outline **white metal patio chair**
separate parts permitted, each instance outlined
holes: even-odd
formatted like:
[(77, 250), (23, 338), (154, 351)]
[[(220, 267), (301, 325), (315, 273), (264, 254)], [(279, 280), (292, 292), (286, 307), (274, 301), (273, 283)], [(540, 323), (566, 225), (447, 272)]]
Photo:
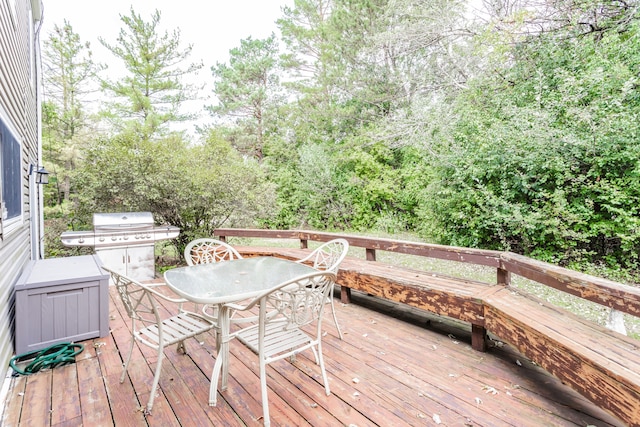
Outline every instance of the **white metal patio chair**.
[[(237, 311), (245, 311), (259, 305), (258, 323), (231, 334), (229, 338), (236, 338), (254, 352), (259, 358), (264, 426), (270, 425), (267, 383), (266, 364), (289, 357), (293, 360), (296, 354), (307, 349), (311, 349), (320, 368), (326, 393), (330, 395), (330, 390), (322, 354), (322, 334), (321, 325), (324, 307), (329, 293), (333, 287), (336, 277), (335, 273), (326, 271), (308, 274), (281, 284), (254, 298), (246, 305), (228, 304), (224, 307)], [(302, 327), (316, 322), (314, 334), (310, 335), (303, 331)], [(217, 385), (217, 371), (215, 367), (211, 385), (213, 394)]]
[[(109, 272), (131, 321), (131, 343), (126, 361), (119, 381), (123, 382), (132, 356), (134, 344), (137, 341), (158, 351), (157, 360), (154, 378), (145, 412), (149, 414), (152, 409), (161, 371), (164, 348), (174, 344), (178, 344), (177, 351), (181, 350), (186, 355), (185, 340), (207, 331), (214, 327), (215, 323), (206, 318), (202, 315), (183, 310), (181, 304), (187, 300), (171, 298), (153, 289), (153, 285), (144, 285), (136, 281), (103, 266), (102, 268)], [(161, 317), (157, 298), (181, 305), (178, 314), (164, 319)]]
[[(236, 259), (241, 259), (242, 257), (237, 250), (227, 243), (213, 238), (200, 238), (192, 241), (185, 246), (184, 256), (188, 265), (206, 264), (231, 260)], [(218, 312), (218, 306), (214, 305), (204, 305), (201, 312), (209, 319), (217, 324)], [(216, 325), (216, 343), (218, 349), (219, 347), (219, 329)]]
[[(349, 244), (347, 240), (339, 238), (327, 242), (318, 247), (307, 256), (296, 262), (310, 264), (315, 268), (322, 271), (331, 271), (337, 275), (340, 264), (346, 256), (349, 248)], [(343, 335), (338, 323), (335, 310), (333, 294), (334, 292), (333, 287), (328, 295), (327, 302), (331, 304), (331, 310), (333, 319), (340, 338), (343, 339)]]

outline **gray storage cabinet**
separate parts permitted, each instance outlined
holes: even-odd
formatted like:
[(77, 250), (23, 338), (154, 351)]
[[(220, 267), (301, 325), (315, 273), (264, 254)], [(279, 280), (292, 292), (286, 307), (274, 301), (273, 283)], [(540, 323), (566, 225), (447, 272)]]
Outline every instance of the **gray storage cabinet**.
[(108, 322), (109, 302), (109, 276), (101, 267), (101, 262), (97, 255), (89, 255), (61, 258), (30, 261), (15, 287), (16, 309), (15, 332), (15, 343), (16, 355), (41, 349), (60, 342), (74, 342), (107, 335), (109, 330)]

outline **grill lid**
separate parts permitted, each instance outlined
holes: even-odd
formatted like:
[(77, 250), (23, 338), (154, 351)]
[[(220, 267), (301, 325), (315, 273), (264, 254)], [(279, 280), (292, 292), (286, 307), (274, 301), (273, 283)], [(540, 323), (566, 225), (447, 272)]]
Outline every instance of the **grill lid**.
[(138, 229), (142, 230), (146, 229), (153, 228), (154, 222), (151, 212), (127, 212), (123, 213), (95, 213), (93, 216), (94, 231), (109, 231), (127, 229)]

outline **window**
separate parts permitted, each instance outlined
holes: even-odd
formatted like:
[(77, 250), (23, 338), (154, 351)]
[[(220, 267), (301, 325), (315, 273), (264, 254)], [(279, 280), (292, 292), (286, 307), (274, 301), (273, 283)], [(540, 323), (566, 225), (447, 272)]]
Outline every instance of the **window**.
[(22, 210), (21, 165), (21, 145), (1, 115), (0, 116), (0, 184), (1, 218), (5, 228), (12, 223), (20, 219)]

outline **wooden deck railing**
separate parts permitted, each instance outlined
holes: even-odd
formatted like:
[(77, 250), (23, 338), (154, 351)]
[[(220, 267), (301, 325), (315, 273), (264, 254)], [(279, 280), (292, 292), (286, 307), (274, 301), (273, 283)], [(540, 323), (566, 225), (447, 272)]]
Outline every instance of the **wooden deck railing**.
[(325, 242), (337, 238), (345, 238), (352, 247), (360, 247), (366, 250), (366, 261), (376, 261), (376, 251), (385, 251), (453, 261), (496, 268), (496, 284), (510, 285), (512, 273), (539, 283), (573, 295), (635, 316), (640, 318), (640, 289), (609, 280), (578, 272), (509, 252), (505, 252), (447, 246), (381, 238), (372, 238), (342, 234), (301, 230), (277, 230), (220, 228), (215, 230), (214, 235), (224, 240), (229, 237), (292, 239), (299, 240), (301, 249), (307, 248), (309, 241)]
[[(216, 229), (214, 235), (224, 241), (231, 237), (299, 240), (300, 249), (244, 247), (245, 255), (274, 255), (296, 258), (308, 247), (308, 241), (325, 242), (339, 237), (346, 239), (352, 247), (365, 249), (365, 259), (349, 257), (341, 265), (338, 281), (343, 302), (349, 302), (351, 288), (377, 296), (469, 322), (472, 328), (472, 347), (484, 352), (487, 330), (512, 345), (529, 358), (598, 405), (631, 426), (640, 426), (640, 342), (602, 327), (535, 298), (511, 286), (511, 275), (517, 275), (592, 302), (635, 316), (640, 318), (640, 289), (612, 281), (581, 273), (512, 253), (437, 245), (398, 240), (302, 230)], [(378, 250), (452, 261), (496, 268), (495, 283), (453, 277), (435, 272), (404, 268), (375, 262)]]

